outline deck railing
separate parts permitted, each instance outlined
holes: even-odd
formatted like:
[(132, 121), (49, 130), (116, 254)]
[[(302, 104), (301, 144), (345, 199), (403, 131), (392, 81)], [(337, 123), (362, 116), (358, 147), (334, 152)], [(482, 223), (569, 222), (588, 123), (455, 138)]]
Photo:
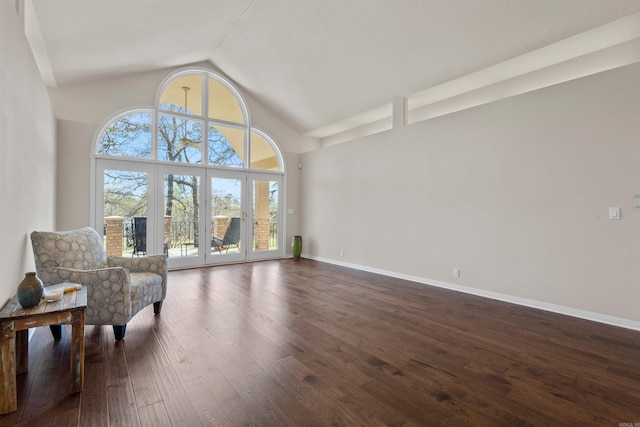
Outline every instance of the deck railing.
[[(178, 248), (184, 245), (198, 245), (197, 238), (199, 234), (197, 228), (197, 223), (190, 221), (171, 221), (169, 235), (168, 247)], [(123, 220), (122, 229), (122, 254), (132, 254), (135, 249), (135, 227), (133, 218), (127, 218)], [(269, 222), (269, 247), (272, 248), (278, 247), (278, 223), (274, 222)], [(105, 240), (106, 242), (107, 229), (106, 225), (104, 226)]]

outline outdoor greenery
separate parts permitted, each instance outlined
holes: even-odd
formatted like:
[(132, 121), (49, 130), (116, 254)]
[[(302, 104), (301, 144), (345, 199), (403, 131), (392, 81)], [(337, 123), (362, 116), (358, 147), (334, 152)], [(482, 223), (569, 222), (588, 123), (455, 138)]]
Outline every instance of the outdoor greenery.
[(117, 171), (107, 170), (104, 175), (104, 216), (122, 216), (127, 218), (147, 215), (147, 176), (145, 173), (137, 172)]

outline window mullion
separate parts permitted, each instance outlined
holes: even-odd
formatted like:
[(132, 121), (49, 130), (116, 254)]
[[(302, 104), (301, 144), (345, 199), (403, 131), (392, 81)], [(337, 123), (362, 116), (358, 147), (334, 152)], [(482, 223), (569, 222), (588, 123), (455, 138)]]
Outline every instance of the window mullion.
[(203, 116), (203, 133), (202, 148), (203, 164), (209, 165), (208, 145), (209, 139), (209, 101), (208, 96), (209, 92), (208, 88), (209, 82), (206, 73), (202, 74), (203, 85), (202, 83)]

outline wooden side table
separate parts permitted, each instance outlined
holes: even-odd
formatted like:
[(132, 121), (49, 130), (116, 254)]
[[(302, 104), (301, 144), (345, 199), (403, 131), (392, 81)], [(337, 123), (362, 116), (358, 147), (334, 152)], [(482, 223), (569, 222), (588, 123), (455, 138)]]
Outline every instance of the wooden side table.
[[(0, 358), (2, 365), (0, 375), (0, 414), (5, 414), (17, 410), (16, 375), (28, 371), (28, 329), (34, 327), (67, 324), (72, 324), (71, 363), (71, 393), (82, 391), (84, 380), (84, 315), (87, 303), (87, 290), (85, 286), (81, 290), (65, 293), (61, 300), (48, 303), (44, 300), (36, 307), (25, 309), (19, 304), (15, 295), (0, 311)], [(61, 284), (54, 287), (64, 287), (72, 284)]]

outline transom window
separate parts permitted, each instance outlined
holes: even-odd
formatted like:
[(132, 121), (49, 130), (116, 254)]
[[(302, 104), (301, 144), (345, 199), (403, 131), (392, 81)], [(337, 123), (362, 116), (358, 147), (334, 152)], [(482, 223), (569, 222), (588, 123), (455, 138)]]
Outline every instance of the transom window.
[(164, 162), (205, 165), (228, 168), (240, 168), (283, 172), (283, 166), (279, 153), (271, 139), (263, 132), (249, 126), (248, 113), (244, 102), (236, 90), (220, 77), (209, 72), (197, 71), (188, 71), (176, 74), (160, 88), (155, 109), (138, 109), (119, 114), (108, 122), (98, 137), (96, 154), (123, 158), (152, 159)]

